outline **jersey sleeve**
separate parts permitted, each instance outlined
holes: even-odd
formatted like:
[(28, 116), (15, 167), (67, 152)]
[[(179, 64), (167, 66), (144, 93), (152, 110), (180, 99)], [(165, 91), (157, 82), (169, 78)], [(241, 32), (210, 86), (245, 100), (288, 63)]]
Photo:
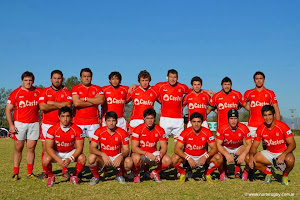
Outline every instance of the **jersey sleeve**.
[(179, 136), (175, 136), (174, 139), (175, 139), (179, 142), (183, 144), (185, 144), (186, 140), (186, 135), (187, 135), (186, 131), (183, 131)]
[(7, 103), (8, 104), (14, 105), (16, 100), (16, 92), (17, 94), (16, 90), (14, 91), (10, 94), (8, 98)]
[(158, 140), (163, 141), (168, 141), (168, 139), (165, 133), (164, 129), (161, 129), (160, 134), (160, 139)]
[(127, 132), (125, 130), (122, 134), (122, 145), (129, 145), (129, 137)]
[(130, 93), (129, 90), (126, 97), (126, 102), (130, 102), (132, 99), (132, 94), (133, 90), (132, 89)]
[(187, 86), (188, 85), (183, 84), (182, 85), (184, 89), (184, 94), (187, 94), (193, 90), (191, 89)]
[(244, 96), (242, 98), (243, 103), (246, 103), (250, 101), (248, 97), (249, 97), (249, 92), (251, 91), (247, 90), (244, 94)]
[(287, 138), (294, 136), (293, 135), (291, 130), (287, 125), (282, 123), (283, 125), (282, 126), (282, 130), (284, 133), (284, 137)]
[(47, 97), (46, 93), (47, 89), (43, 89), (40, 94), (39, 98), (38, 103), (47, 103)]
[(244, 139), (247, 140), (251, 139), (251, 136), (249, 128), (245, 125), (246, 126), (242, 126), (242, 130), (244, 131)]
[(184, 107), (188, 104), (187, 100), (189, 95), (188, 93), (185, 97), (184, 95), (183, 103), (183, 107)]
[(244, 102), (243, 97), (243, 95), (239, 92), (237, 92), (239, 100), (240, 105), (242, 106)]
[(97, 88), (97, 94), (102, 95), (104, 95), (104, 93), (101, 87), (99, 85)]
[(66, 94), (65, 99), (66, 102), (72, 102), (72, 95), (70, 91), (70, 89), (69, 91), (66, 87), (64, 90)]
[(256, 137), (254, 139), (255, 141), (259, 141), (260, 142), (262, 138), (261, 134), (262, 136), (262, 130), (261, 126), (259, 126), (256, 131)]
[(207, 130), (208, 143), (214, 143), (215, 141), (215, 139), (212, 132), (209, 130)]
[(92, 138), (92, 142), (94, 142), (98, 144), (100, 141), (100, 135), (99, 130), (96, 130)]
[(131, 139), (135, 141), (139, 141), (140, 139), (140, 130), (139, 126), (135, 128), (132, 133)]
[(223, 140), (223, 131), (221, 127), (217, 132), (216, 135), (216, 139), (224, 141)]
[(72, 91), (71, 89), (71, 94), (74, 95), (79, 95), (78, 92), (78, 87), (77, 86), (73, 86)]
[(84, 138), (84, 136), (81, 128), (77, 127), (76, 126), (75, 132), (76, 130), (76, 140), (83, 140)]
[(54, 127), (55, 126), (51, 127), (48, 129), (46, 139), (53, 140), (54, 140), (55, 134)]
[(209, 104), (209, 106), (213, 108), (215, 107), (216, 101), (215, 102), (216, 96), (215, 95), (210, 99)]
[(277, 104), (278, 102), (274, 92), (272, 91), (270, 91), (272, 104)]

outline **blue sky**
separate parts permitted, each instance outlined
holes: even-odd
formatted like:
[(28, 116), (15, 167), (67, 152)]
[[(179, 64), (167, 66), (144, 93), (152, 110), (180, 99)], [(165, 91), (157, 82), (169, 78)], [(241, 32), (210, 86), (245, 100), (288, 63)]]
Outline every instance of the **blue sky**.
[(80, 69), (84, 67), (90, 67), (94, 73), (93, 83), (102, 86), (108, 84), (107, 76), (112, 71), (120, 71), (123, 76), (123, 85), (130, 85), (137, 82), (137, 74), (142, 70), (147, 69), (153, 77), (152, 83), (166, 80), (167, 69), (174, 68), (179, 71), (179, 81), (189, 85), (191, 78), (196, 75), (203, 78), (205, 88), (217, 91), (221, 89), (220, 82), (223, 77), (228, 76), (233, 80), (233, 88), (243, 93), (254, 86), (252, 77), (255, 71), (260, 70), (266, 74), (266, 87), (275, 91), (278, 99), (282, 115), (286, 117), (290, 116), (289, 108), (296, 108), (296, 116), (300, 116), (300, 95), (299, 90), (300, 60), (300, 22), (299, 1), (165, 1), (140, 1), (0, 1), (0, 68), (3, 73), (0, 82), (0, 87), (15, 88), (19, 86), (21, 73), (27, 70), (32, 71), (36, 76), (36, 84), (49, 85), (50, 72), (55, 69), (61, 69), (67, 78), (73, 75), (78, 76)]

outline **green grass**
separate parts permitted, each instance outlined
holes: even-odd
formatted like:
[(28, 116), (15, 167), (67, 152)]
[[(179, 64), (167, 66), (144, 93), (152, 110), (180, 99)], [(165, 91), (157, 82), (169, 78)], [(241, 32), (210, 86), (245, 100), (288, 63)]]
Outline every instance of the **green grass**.
[[(91, 174), (87, 167), (83, 176), (83, 182), (78, 186), (74, 186), (69, 182), (65, 182), (63, 178), (60, 176), (61, 172), (57, 164), (53, 164), (53, 169), (56, 173), (56, 181), (58, 184), (51, 188), (45, 188), (46, 180), (31, 180), (26, 178), (26, 155), (24, 150), (23, 159), (21, 165), (20, 175), (21, 179), (15, 183), (11, 181), (12, 172), (13, 164), (12, 166), (13, 143), (12, 139), (0, 139), (0, 199), (80, 199), (157, 199), (221, 199), (259, 199), (263, 197), (245, 197), (245, 193), (294, 193), (295, 196), (288, 199), (300, 199), (298, 190), (300, 187), (300, 168), (298, 163), (300, 158), (300, 150), (296, 149), (294, 153), (296, 157), (296, 164), (294, 169), (289, 176), (290, 182), (290, 186), (282, 186), (280, 182), (274, 181), (268, 185), (263, 185), (259, 179), (252, 182), (242, 182), (241, 179), (230, 179), (225, 182), (221, 182), (216, 179), (212, 185), (201, 180), (196, 180), (192, 179), (181, 185), (177, 180), (167, 180), (163, 179), (163, 183), (159, 184), (152, 181), (144, 181), (140, 184), (135, 184), (131, 182), (123, 186), (118, 183), (111, 177), (107, 180), (95, 186), (90, 186), (88, 182)], [(39, 141), (36, 151), (36, 157), (34, 171), (37, 175), (42, 172), (40, 159), (41, 151), (41, 144)], [(173, 154), (173, 140), (169, 141), (169, 155)], [(167, 173), (172, 175), (168, 179), (174, 178), (174, 172), (171, 168)], [(87, 143), (83, 152), (88, 155)], [(296, 136), (296, 142), (300, 142), (300, 137)], [(70, 169), (74, 169), (74, 164), (71, 164)], [(276, 199), (286, 199), (287, 197), (281, 197)], [(217, 171), (214, 176), (218, 176)]]

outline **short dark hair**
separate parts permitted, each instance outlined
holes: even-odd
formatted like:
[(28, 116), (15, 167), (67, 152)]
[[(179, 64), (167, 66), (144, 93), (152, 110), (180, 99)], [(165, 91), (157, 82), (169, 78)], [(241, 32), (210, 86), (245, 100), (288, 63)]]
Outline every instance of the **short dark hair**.
[(116, 120), (118, 120), (118, 117), (116, 112), (112, 111), (108, 112), (107, 112), (105, 116), (105, 121), (110, 118), (112, 118)]
[(195, 118), (200, 118), (203, 123), (203, 115), (197, 112), (193, 112), (195, 113), (192, 113), (190, 117), (190, 121), (191, 121)]
[(151, 115), (155, 117), (153, 118), (156, 118), (156, 111), (154, 109), (150, 108), (146, 109), (143, 113), (144, 118), (147, 116)]
[(32, 77), (33, 81), (35, 80), (34, 74), (32, 72), (26, 71), (21, 75), (21, 80), (22, 80), (26, 77)]
[(108, 79), (109, 77), (109, 80), (115, 76), (120, 80), (120, 84), (122, 80), (122, 76), (119, 72), (115, 71), (114, 71), (110, 73)]
[(230, 78), (228, 77), (226, 77), (222, 79), (221, 84), (221, 85), (225, 82), (230, 82), (230, 83), (232, 86), (232, 82)]
[(51, 79), (53, 75), (56, 74), (60, 74), (63, 79), (63, 75), (62, 71), (58, 70), (53, 70), (51, 73)]
[(176, 74), (178, 78), (178, 74), (177, 70), (173, 69), (169, 69), (171, 70), (168, 70), (167, 76), (169, 76), (170, 72), (172, 74)]
[(202, 86), (202, 79), (200, 77), (196, 76), (192, 78), (191, 81), (191, 85), (192, 85), (194, 81), (199, 81), (201, 84)]
[(82, 70), (81, 68), (80, 75), (81, 77), (82, 75), (82, 73), (85, 72), (89, 72), (91, 75), (92, 78), (93, 74), (90, 68), (83, 68)]
[(264, 105), (261, 110), (261, 113), (263, 116), (264, 112), (271, 111), (273, 115), (275, 114), (275, 110), (273, 106), (271, 105)]
[(70, 113), (70, 114), (72, 118), (72, 109), (70, 107), (66, 106), (60, 108), (58, 114), (60, 118), (61, 113), (66, 113), (66, 112)]
[(255, 72), (255, 74), (253, 76), (254, 81), (255, 80), (255, 76), (258, 75), (262, 75), (265, 80), (265, 74), (263, 72), (259, 71)]
[(145, 70), (144, 70), (140, 72), (138, 76), (138, 83), (142, 77), (143, 78), (145, 78), (143, 79), (149, 78), (149, 83), (151, 80), (151, 76), (149, 72)]

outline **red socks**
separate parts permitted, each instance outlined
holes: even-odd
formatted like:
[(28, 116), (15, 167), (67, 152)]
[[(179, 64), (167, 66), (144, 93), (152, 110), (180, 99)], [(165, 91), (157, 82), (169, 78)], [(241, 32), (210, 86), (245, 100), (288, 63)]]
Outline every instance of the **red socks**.
[(213, 171), (219, 167), (219, 164), (213, 162), (211, 163), (210, 163), (208, 168), (205, 174), (206, 175), (210, 175)]
[(33, 172), (33, 164), (28, 164), (27, 162), (27, 174), (32, 174)]
[(19, 169), (21, 168), (17, 167), (13, 167), (13, 173), (15, 174), (19, 174)]
[(62, 169), (62, 173), (68, 173), (68, 171), (67, 167), (63, 167)]
[(48, 175), (48, 177), (53, 177), (54, 175), (52, 169), (52, 164), (49, 164), (46, 168), (46, 172)]
[(174, 165), (173, 163), (173, 167), (177, 170), (178, 173), (183, 174), (185, 175), (186, 173), (182, 166), (182, 163), (179, 163)]
[(157, 168), (153, 170), (155, 173), (160, 173), (160, 172), (165, 170), (168, 169), (168, 166), (161, 163), (159, 163)]
[(73, 176), (78, 176), (78, 175), (83, 169), (85, 165), (78, 162), (77, 162), (75, 170), (73, 172)]
[(140, 165), (142, 164), (137, 163), (139, 164), (134, 164), (133, 169), (134, 174), (137, 175), (140, 173)]
[(94, 177), (99, 179), (98, 166), (97, 164), (92, 164), (94, 165), (90, 165), (89, 168), (91, 171)]
[(268, 174), (272, 174), (272, 172), (270, 168), (266, 167), (265, 168), (263, 172), (263, 173)]

